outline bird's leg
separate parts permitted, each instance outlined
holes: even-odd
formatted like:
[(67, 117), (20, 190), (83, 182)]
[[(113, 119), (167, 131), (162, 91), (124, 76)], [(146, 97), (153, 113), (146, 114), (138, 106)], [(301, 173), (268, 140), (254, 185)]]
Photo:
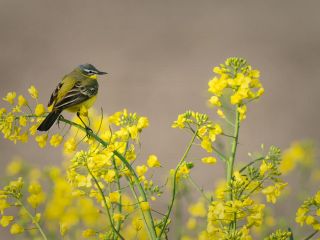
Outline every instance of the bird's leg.
[(91, 124), (89, 116), (87, 115), (86, 117), (88, 121), (88, 126), (92, 125)]
[(65, 118), (61, 115), (59, 115), (57, 123), (59, 128), (60, 128), (60, 124), (59, 126), (61, 120), (62, 122)]
[(82, 119), (79, 112), (77, 112), (77, 116), (80, 120), (84, 126), (86, 130), (87, 136), (88, 137), (91, 135), (89, 134), (94, 132), (93, 131), (90, 127), (88, 127), (84, 121)]

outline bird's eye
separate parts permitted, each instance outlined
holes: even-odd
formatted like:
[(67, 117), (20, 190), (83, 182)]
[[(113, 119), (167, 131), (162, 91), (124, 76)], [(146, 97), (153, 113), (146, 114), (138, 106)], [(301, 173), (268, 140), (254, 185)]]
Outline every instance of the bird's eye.
[(85, 72), (89, 75), (93, 75), (95, 73), (91, 70), (85, 69)]

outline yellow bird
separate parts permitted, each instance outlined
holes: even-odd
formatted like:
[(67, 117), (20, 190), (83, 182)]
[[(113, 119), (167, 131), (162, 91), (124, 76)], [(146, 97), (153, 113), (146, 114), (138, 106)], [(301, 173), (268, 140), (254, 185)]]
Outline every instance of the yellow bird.
[(52, 106), (52, 110), (46, 117), (36, 130), (43, 131), (48, 131), (60, 115), (63, 110), (67, 110), (73, 112), (77, 112), (77, 115), (83, 123), (79, 111), (83, 105), (87, 110), (93, 105), (96, 99), (99, 85), (98, 86), (97, 75), (103, 75), (108, 73), (100, 71), (90, 64), (83, 64), (74, 69), (72, 72), (66, 75), (53, 92), (48, 103), (48, 107)]

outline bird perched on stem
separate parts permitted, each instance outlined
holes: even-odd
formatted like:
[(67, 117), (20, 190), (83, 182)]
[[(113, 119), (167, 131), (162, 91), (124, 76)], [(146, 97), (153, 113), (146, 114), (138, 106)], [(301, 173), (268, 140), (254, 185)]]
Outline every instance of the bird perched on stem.
[(103, 75), (108, 73), (100, 71), (90, 64), (83, 64), (74, 69), (71, 73), (67, 74), (58, 85), (51, 95), (48, 105), (48, 107), (52, 106), (52, 110), (46, 117), (36, 130), (43, 131), (48, 131), (60, 115), (62, 111), (67, 110), (73, 112), (77, 112), (77, 115), (86, 128), (89, 129), (81, 118), (80, 115), (80, 110), (82, 106), (88, 109), (93, 105), (96, 99), (99, 85), (98, 86), (97, 75)]

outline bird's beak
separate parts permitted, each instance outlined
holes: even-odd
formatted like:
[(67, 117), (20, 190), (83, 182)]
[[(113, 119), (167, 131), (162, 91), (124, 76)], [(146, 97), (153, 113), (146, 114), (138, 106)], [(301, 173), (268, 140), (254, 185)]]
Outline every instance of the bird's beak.
[(99, 72), (96, 74), (100, 75), (104, 75), (109, 73), (106, 72), (98, 71)]

